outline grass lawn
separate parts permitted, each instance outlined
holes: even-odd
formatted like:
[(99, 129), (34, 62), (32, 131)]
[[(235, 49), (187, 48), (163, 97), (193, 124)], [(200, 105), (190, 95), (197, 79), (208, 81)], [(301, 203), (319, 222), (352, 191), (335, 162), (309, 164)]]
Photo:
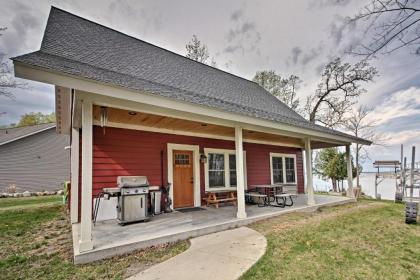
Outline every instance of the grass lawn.
[(404, 223), (404, 205), (390, 202), (381, 202), (364, 200), (359, 203), (335, 207), (324, 208), (314, 213), (296, 213), (256, 223), (251, 227), (267, 236), (268, 243), (267, 252), (242, 278), (247, 279), (420, 279), (420, 225), (408, 225)]
[[(323, 208), (314, 213), (293, 213), (253, 224), (251, 227), (264, 234), (268, 241), (267, 253), (241, 278), (246, 279), (420, 279), (420, 225), (405, 225), (403, 215), (404, 206), (400, 204), (365, 200), (358, 203), (334, 207)], [(72, 263), (72, 246), (70, 226), (64, 207), (60, 203), (62, 197), (40, 197), (36, 198), (0, 199), (0, 279), (121, 279), (134, 274), (156, 263), (161, 262), (187, 249), (188, 241), (141, 251), (129, 255), (77, 266)]]
[(41, 207), (45, 206), (62, 204), (63, 199), (62, 196), (54, 195), (50, 195), (52, 196), (35, 196), (31, 197), (13, 198), (4, 198), (0, 199), (0, 211), (5, 210), (19, 209), (28, 208)]
[(48, 197), (15, 198), (11, 199), (0, 199), (0, 279), (122, 279), (127, 276), (132, 275), (154, 264), (165, 260), (185, 250), (188, 246), (187, 241), (137, 252), (127, 256), (117, 257), (108, 260), (100, 261), (91, 264), (75, 266), (72, 262), (72, 247), (70, 223), (67, 218), (66, 211), (61, 203), (61, 197), (48, 196)]

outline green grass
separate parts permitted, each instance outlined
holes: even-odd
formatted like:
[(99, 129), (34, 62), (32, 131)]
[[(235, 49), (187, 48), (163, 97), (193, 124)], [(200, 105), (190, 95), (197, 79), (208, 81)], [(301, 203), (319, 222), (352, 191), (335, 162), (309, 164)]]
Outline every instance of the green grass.
[(268, 243), (266, 254), (241, 278), (246, 279), (420, 279), (420, 225), (408, 225), (404, 223), (404, 205), (385, 202), (363, 201), (356, 204), (326, 208), (314, 213), (296, 213), (254, 224), (253, 228), (261, 232), (266, 236)]
[[(251, 226), (265, 235), (268, 241), (266, 254), (241, 278), (246, 279), (420, 279), (420, 225), (405, 225), (404, 220), (404, 205), (370, 200), (364, 200), (356, 204), (324, 208), (314, 213), (294, 213), (256, 223)], [(0, 279), (121, 279), (134, 274), (156, 263), (161, 262), (187, 249), (189, 243), (185, 242), (143, 250), (129, 255), (77, 266), (72, 263), (72, 246), (70, 226), (64, 206), (60, 205), (58, 200), (52, 205), (54, 197), (37, 197), (0, 200), (0, 247)]]
[(62, 196), (54, 195), (50, 196), (36, 196), (32, 197), (12, 198), (4, 198), (0, 199), (0, 211), (5, 210), (19, 209), (26, 208), (40, 207), (45, 206), (61, 204), (63, 200)]
[(55, 197), (39, 197), (33, 198), (0, 199), (0, 257), (0, 279), (121, 279), (134, 274), (154, 264), (165, 260), (187, 249), (189, 242), (182, 242), (158, 247), (136, 252), (126, 256), (122, 256), (85, 265), (73, 265), (72, 260), (72, 245), (70, 224), (64, 206), (59, 204), (60, 200)]

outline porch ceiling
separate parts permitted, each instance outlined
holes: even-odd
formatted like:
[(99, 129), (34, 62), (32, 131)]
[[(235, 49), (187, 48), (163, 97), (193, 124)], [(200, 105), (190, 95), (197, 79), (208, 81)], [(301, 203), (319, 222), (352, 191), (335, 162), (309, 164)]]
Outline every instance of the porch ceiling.
[[(235, 128), (224, 126), (183, 119), (140, 112), (136, 112), (115, 108), (107, 108), (107, 109), (108, 126), (117, 127), (124, 127), (134, 129), (150, 128), (151, 129), (160, 129), (164, 131), (183, 132), (207, 135), (217, 137), (224, 139), (234, 139), (235, 133)], [(302, 147), (302, 139), (298, 138), (248, 130), (243, 130), (243, 139), (252, 142), (264, 142), (276, 144), (284, 144)], [(94, 105), (93, 111), (94, 123), (96, 124), (100, 124), (101, 106)]]

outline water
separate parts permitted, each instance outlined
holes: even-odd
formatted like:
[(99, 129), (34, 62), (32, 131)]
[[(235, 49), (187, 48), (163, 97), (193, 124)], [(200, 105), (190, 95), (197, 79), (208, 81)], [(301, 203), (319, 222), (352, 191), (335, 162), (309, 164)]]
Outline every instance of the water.
[[(390, 200), (394, 200), (395, 196), (396, 186), (396, 179), (384, 179), (378, 186), (378, 194), (380, 194), (382, 199)], [(375, 173), (362, 173), (360, 176), (360, 184), (362, 188), (362, 192), (363, 192), (368, 196), (375, 197)], [(327, 181), (315, 175), (314, 178), (314, 187), (315, 191), (328, 191), (333, 188), (330, 180)], [(418, 189), (414, 189), (414, 195), (418, 197)], [(347, 183), (348, 182), (344, 181), (344, 188), (347, 188)], [(356, 182), (354, 179), (354, 184)]]

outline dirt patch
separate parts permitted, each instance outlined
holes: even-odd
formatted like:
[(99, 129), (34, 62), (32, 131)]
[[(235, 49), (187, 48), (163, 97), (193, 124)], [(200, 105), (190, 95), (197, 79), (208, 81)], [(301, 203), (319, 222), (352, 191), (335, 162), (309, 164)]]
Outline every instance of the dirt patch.
[(59, 217), (40, 226), (37, 230), (33, 235), (35, 244), (40, 244), (39, 248), (35, 248), (27, 252), (28, 255), (41, 255), (46, 254), (47, 256), (52, 255), (58, 254), (62, 258), (69, 261), (72, 261), (73, 253), (72, 239), (71, 228), (71, 224), (67, 214), (66, 215), (66, 210), (62, 210)]

